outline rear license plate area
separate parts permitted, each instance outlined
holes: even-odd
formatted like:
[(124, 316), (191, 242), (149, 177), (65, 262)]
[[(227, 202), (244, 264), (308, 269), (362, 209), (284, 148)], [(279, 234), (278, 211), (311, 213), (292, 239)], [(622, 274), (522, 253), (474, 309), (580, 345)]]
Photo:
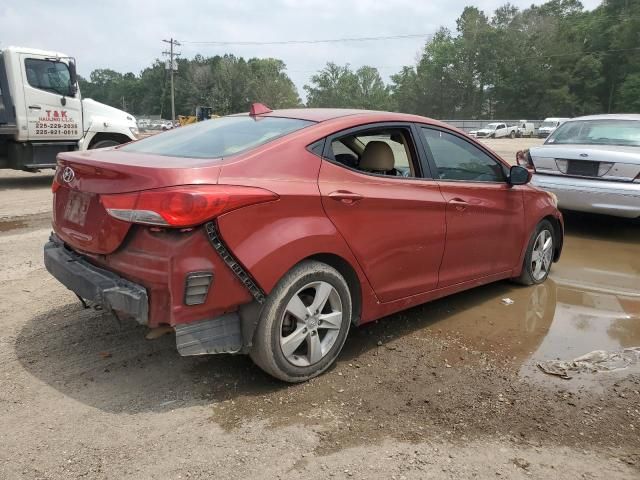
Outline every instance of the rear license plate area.
[(70, 190), (68, 196), (64, 214), (64, 219), (79, 226), (84, 226), (92, 197), (92, 194), (73, 190)]
[(582, 176), (597, 177), (599, 168), (599, 162), (589, 161), (573, 160), (569, 160), (567, 168), (567, 174), (571, 175)]

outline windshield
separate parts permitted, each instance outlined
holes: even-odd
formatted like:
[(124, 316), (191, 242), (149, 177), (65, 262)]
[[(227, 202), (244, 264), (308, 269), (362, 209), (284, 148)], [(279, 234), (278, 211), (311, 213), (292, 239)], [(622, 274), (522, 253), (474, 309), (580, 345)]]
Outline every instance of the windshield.
[(541, 128), (545, 128), (543, 127), (550, 128), (550, 127), (552, 128), (556, 126), (557, 122), (553, 121), (545, 121), (541, 123)]
[(225, 117), (208, 120), (188, 126), (182, 127), (129, 144), (121, 148), (121, 151), (145, 153), (166, 156), (198, 158), (217, 158), (232, 155), (267, 142), (310, 125), (315, 122), (297, 119), (274, 117), (252, 117), (247, 115)]
[(488, 129), (496, 129), (496, 127), (500, 124), (496, 123), (492, 123), (488, 124), (485, 128)]
[(582, 121), (573, 121), (565, 123), (556, 130), (548, 139), (546, 143), (551, 144), (582, 144), (605, 145), (632, 146), (640, 146), (640, 121), (636, 120), (584, 120)]

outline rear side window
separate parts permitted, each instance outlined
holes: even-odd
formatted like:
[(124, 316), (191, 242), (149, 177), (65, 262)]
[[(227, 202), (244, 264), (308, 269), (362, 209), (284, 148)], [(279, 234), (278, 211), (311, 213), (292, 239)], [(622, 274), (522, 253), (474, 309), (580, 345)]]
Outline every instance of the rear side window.
[(135, 152), (165, 156), (197, 158), (216, 158), (230, 156), (268, 142), (308, 126), (316, 123), (310, 121), (297, 119), (274, 117), (252, 117), (247, 115), (218, 118), (179, 128), (129, 144), (121, 148), (122, 151)]
[(25, 59), (25, 68), (27, 80), (30, 86), (51, 92), (66, 96), (70, 95), (71, 87), (70, 73), (67, 64), (57, 61), (38, 59)]

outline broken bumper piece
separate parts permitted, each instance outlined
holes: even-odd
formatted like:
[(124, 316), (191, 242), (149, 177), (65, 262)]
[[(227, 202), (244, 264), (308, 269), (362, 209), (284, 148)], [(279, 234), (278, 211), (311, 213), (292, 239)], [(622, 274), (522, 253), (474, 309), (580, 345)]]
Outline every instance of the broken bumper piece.
[(60, 282), (80, 297), (101, 306), (105, 310), (133, 317), (141, 324), (148, 324), (148, 297), (146, 289), (111, 272), (97, 267), (86, 261), (82, 256), (71, 250), (67, 249), (57, 236), (52, 235), (44, 248), (44, 261), (46, 269)]

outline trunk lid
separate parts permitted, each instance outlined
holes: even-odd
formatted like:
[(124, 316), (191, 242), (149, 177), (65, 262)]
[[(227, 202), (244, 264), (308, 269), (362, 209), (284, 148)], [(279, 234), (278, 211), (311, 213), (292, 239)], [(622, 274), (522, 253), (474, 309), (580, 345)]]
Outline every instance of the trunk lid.
[(109, 254), (116, 250), (124, 240), (132, 224), (112, 217), (107, 212), (100, 201), (100, 195), (142, 191), (178, 185), (201, 184), (217, 184), (220, 168), (215, 159), (200, 159), (168, 157), (122, 152), (117, 149), (97, 150), (82, 152), (65, 153), (58, 156), (58, 165), (54, 179), (53, 210), (53, 228), (57, 235), (67, 244), (77, 250), (94, 254)]
[(530, 149), (531, 158), (537, 173), (575, 176), (606, 180), (631, 182), (640, 175), (640, 147), (628, 146), (584, 145), (545, 145)]

